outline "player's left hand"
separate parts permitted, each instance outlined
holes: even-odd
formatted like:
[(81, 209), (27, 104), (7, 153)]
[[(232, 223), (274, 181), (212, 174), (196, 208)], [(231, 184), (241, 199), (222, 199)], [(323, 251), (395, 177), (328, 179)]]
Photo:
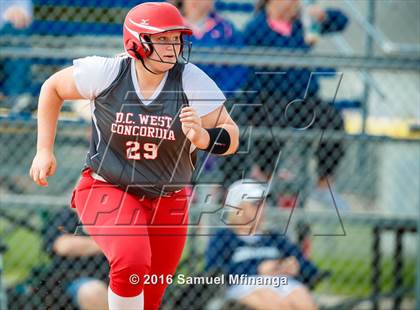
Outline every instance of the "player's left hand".
[(192, 107), (189, 106), (182, 108), (180, 115), (180, 120), (182, 124), (182, 128), (183, 132), (186, 136), (196, 147), (200, 149), (204, 149), (208, 146), (210, 139), (208, 132), (202, 127), (201, 119), (198, 115), (196, 110)]

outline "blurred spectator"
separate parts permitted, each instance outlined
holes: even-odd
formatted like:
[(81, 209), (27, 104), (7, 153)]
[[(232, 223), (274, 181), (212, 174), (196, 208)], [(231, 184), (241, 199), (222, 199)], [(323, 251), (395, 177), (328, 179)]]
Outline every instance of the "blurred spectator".
[[(309, 310), (318, 308), (308, 290), (303, 283), (310, 283), (317, 275), (318, 271), (314, 264), (306, 259), (299, 248), (278, 232), (262, 232), (261, 228), (266, 192), (266, 188), (254, 180), (246, 179), (233, 183), (229, 188), (225, 203), (225, 208), (233, 208), (237, 211), (230, 213), (228, 228), (219, 230), (210, 239), (206, 252), (206, 268), (210, 273), (219, 270), (227, 276), (232, 275), (246, 275), (250, 278), (255, 277), (262, 279), (271, 279), (271, 285), (253, 285), (228, 283), (227, 298), (235, 300), (253, 309), (296, 309)], [(274, 278), (287, 277), (287, 284), (277, 285)]]
[(53, 305), (46, 304), (42, 306), (49, 307), (47, 306), (59, 307), (61, 300), (63, 301), (63, 309), (65, 305), (65, 299), (60, 298), (64, 295), (70, 298), (74, 308), (84, 309), (107, 309), (107, 298), (108, 264), (100, 249), (91, 237), (85, 235), (80, 235), (80, 230), (75, 235), (76, 229), (80, 229), (76, 212), (71, 208), (65, 208), (57, 213), (50, 221), (44, 235), (44, 243), (47, 251), (50, 255), (52, 260), (51, 273), (46, 284), (48, 293), (48, 300)]
[(32, 1), (26, 0), (2, 0), (0, 3), (0, 13), (1, 11), (0, 20), (0, 27), (3, 28), (6, 23), (10, 23), (15, 29), (23, 29), (27, 28), (30, 24), (32, 20)]
[[(288, 49), (294, 52), (308, 52), (316, 41), (316, 32), (320, 35), (344, 30), (348, 21), (347, 17), (339, 10), (331, 9), (324, 10), (315, 4), (304, 8), (299, 0), (285, 0), (281, 1), (271, 0), (261, 0), (257, 6), (256, 16), (249, 22), (244, 31), (244, 37), (246, 45), (283, 48)], [(287, 73), (276, 77), (271, 74), (270, 79), (276, 79), (271, 84), (276, 90), (275, 98), (290, 101), (296, 99), (303, 99), (306, 92), (306, 97), (311, 97), (317, 94), (319, 86), (316, 80), (310, 81), (312, 71), (307, 69), (287, 68), (280, 68), (285, 70), (276, 70)], [(328, 72), (334, 71), (333, 69), (329, 69)]]
[[(258, 94), (247, 93), (247, 101), (253, 103), (261, 103), (262, 107), (258, 112), (252, 111), (248, 117), (255, 126), (290, 128), (302, 130), (310, 129), (329, 130), (344, 130), (344, 126), (342, 116), (333, 104), (321, 100), (317, 94), (319, 87), (317, 76), (312, 75), (314, 71), (304, 68), (288, 67), (286, 68), (257, 68), (262, 72), (270, 72), (275, 71), (279, 74), (262, 74), (250, 77), (246, 90), (258, 90)], [(325, 10), (318, 6), (302, 7), (300, 0), (286, 0), (282, 1), (268, 0), (259, 1), (255, 18), (249, 22), (244, 31), (245, 44), (256, 46), (262, 46), (289, 49), (295, 52), (308, 52), (317, 41), (318, 35), (344, 30), (349, 19), (339, 10), (331, 9)], [(343, 154), (343, 148), (342, 143), (324, 140), (320, 142), (315, 154), (317, 161), (318, 186), (321, 191), (327, 190), (327, 177), (332, 176)], [(281, 143), (273, 141), (259, 141), (255, 147), (259, 151), (256, 155), (256, 162), (259, 168), (253, 176), (262, 179), (268, 179), (273, 172), (277, 155), (282, 147)], [(318, 69), (318, 73), (327, 72), (331, 75), (332, 69)], [(310, 150), (309, 144), (305, 149)]]
[[(4, 105), (17, 111), (26, 108), (30, 103), (30, 98), (27, 93), (30, 85), (30, 61), (26, 59), (9, 58), (5, 59), (0, 59), (0, 102), (4, 101)], [(26, 0), (2, 0), (0, 3), (0, 36), (4, 37), (8, 36), (14, 39), (17, 37), (27, 35), (32, 21), (32, 1)], [(18, 47), (23, 47), (26, 45), (21, 42)]]
[[(190, 39), (193, 46), (202, 47), (227, 47), (225, 48), (239, 47), (243, 45), (243, 39), (241, 33), (237, 31), (232, 23), (215, 12), (214, 4), (215, 0), (173, 0), (172, 2), (180, 9), (188, 24), (193, 30), (193, 34)], [(247, 72), (247, 68), (243, 66), (209, 65), (202, 65), (198, 64), (200, 68), (206, 72), (218, 85), (224, 92), (229, 91), (234, 91), (240, 88), (246, 80)]]
[[(169, 0), (173, 3), (180, 9), (187, 22), (193, 31), (193, 35), (189, 38), (192, 43), (194, 51), (194, 47), (213, 48), (236, 48), (244, 45), (242, 33), (236, 30), (234, 26), (230, 21), (218, 14), (215, 10), (215, 0)], [(230, 94), (228, 93), (238, 91), (246, 83), (249, 74), (249, 70), (246, 66), (234, 65), (219, 65), (203, 64), (197, 63), (197, 65), (211, 77), (225, 94), (228, 99), (236, 97), (236, 93)], [(218, 158), (210, 154), (199, 154), (198, 162), (203, 164), (205, 172), (214, 171), (216, 166), (224, 166), (228, 160), (230, 166), (230, 156), (223, 158)], [(195, 176), (196, 181), (200, 182), (200, 176)], [(232, 107), (227, 103), (226, 107), (229, 111)], [(204, 156), (208, 159), (204, 162), (202, 160)], [(211, 195), (218, 195), (215, 191)], [(201, 171), (201, 169), (197, 169), (196, 172)]]

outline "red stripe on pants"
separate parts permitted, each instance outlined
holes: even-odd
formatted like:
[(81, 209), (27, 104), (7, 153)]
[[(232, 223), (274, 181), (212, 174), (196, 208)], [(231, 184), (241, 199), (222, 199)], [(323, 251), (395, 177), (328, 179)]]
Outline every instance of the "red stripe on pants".
[[(138, 296), (144, 289), (145, 309), (158, 309), (165, 290), (168, 284), (166, 280), (168, 275), (173, 275), (181, 257), (185, 243), (187, 231), (188, 211), (188, 192), (185, 188), (170, 197), (163, 197), (155, 199), (141, 198), (136, 197), (113, 185), (93, 179), (89, 169), (83, 172), (81, 179), (73, 192), (72, 205), (76, 209), (83, 226), (101, 248), (110, 265), (110, 286), (113, 292), (124, 297)], [(157, 284), (145, 284), (146, 275), (155, 275), (159, 278)]]

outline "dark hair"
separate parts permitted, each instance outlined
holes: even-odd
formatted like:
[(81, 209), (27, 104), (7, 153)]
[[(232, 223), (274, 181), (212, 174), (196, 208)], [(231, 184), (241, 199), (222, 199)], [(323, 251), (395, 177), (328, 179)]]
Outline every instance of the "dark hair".
[(172, 4), (178, 8), (178, 10), (182, 12), (183, 8), (183, 0), (168, 0), (168, 2)]
[(255, 13), (259, 13), (260, 11), (264, 10), (267, 4), (270, 0), (258, 0), (258, 1), (255, 6)]

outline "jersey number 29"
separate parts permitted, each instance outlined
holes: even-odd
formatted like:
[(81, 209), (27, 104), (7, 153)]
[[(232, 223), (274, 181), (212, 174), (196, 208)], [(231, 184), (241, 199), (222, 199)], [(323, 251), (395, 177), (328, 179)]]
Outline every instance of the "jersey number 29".
[(157, 156), (158, 147), (156, 144), (152, 143), (147, 143), (143, 144), (143, 152), (141, 152), (141, 145), (139, 142), (135, 141), (127, 141), (126, 144), (127, 149), (126, 150), (126, 154), (128, 159), (136, 160), (140, 160), (142, 157), (146, 159), (155, 159)]

